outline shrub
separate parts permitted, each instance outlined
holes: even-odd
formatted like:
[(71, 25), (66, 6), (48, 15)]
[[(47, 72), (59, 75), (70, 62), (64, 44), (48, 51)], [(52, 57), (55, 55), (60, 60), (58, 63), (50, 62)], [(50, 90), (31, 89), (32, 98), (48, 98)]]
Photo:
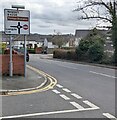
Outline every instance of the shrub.
[(75, 47), (63, 47), (60, 49), (69, 50), (75, 50)]
[(64, 50), (58, 49), (59, 50), (55, 50), (53, 53), (53, 58), (61, 58), (59, 59), (63, 58), (61, 59), (66, 58), (67, 54), (68, 53)]
[(32, 49), (28, 49), (27, 51), (32, 54), (35, 54), (35, 49), (31, 48)]
[(102, 60), (104, 53), (104, 49), (103, 45), (100, 44), (100, 43), (96, 43), (94, 44), (89, 48), (88, 53), (89, 57), (92, 63), (93, 62), (97, 62)]
[(117, 63), (115, 57), (116, 52), (114, 52), (114, 54), (112, 56), (112, 65), (113, 63), (116, 67), (117, 66), (116, 63)]
[(77, 56), (75, 50), (73, 50), (69, 51), (71, 50), (67, 51), (67, 59), (70, 60), (76, 60), (77, 58)]
[(86, 50), (86, 52), (82, 51), (78, 46), (76, 49), (77, 60), (84, 61), (88, 61), (88, 54)]
[(112, 56), (110, 57), (106, 54), (105, 53), (100, 63), (103, 64), (112, 64)]
[(83, 39), (85, 40), (81, 40), (78, 47), (76, 48), (76, 52), (78, 60), (83, 61), (89, 61), (88, 52), (88, 51), (90, 47), (93, 43), (91, 40), (87, 40)]
[(104, 49), (103, 45), (104, 47), (105, 38), (101, 36), (103, 35), (98, 34), (97, 30), (95, 29), (83, 39), (80, 41), (79, 45), (76, 49), (76, 53), (78, 58), (78, 60), (89, 62), (95, 62), (99, 61), (98, 62), (102, 59), (104, 53)]
[(53, 53), (53, 58), (66, 59), (71, 60), (69, 59), (76, 60), (76, 54), (74, 50), (69, 50), (57, 49), (59, 50), (55, 50)]

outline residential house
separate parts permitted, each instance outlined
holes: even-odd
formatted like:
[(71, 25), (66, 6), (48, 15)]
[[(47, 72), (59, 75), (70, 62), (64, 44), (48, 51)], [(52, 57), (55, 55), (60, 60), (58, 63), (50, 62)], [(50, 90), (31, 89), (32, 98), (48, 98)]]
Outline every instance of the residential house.
[[(105, 35), (106, 35), (106, 40), (104, 45), (105, 51), (106, 53), (106, 51), (112, 53), (113, 53), (114, 50), (113, 45), (111, 39), (110, 35), (111, 37), (110, 30), (98, 30), (99, 33)], [(76, 30), (75, 33), (75, 42), (74, 40), (75, 46), (78, 46), (81, 39), (82, 39), (88, 35), (92, 30), (86, 29), (82, 30)]]

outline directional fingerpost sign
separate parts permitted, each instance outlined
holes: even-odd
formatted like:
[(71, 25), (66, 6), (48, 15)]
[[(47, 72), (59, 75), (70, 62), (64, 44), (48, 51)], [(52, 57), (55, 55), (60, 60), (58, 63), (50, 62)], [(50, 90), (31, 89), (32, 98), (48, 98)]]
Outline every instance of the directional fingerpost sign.
[(30, 12), (27, 10), (21, 10), (9, 9), (5, 9), (4, 12), (4, 28), (5, 34), (20, 34), (25, 35), (30, 33)]

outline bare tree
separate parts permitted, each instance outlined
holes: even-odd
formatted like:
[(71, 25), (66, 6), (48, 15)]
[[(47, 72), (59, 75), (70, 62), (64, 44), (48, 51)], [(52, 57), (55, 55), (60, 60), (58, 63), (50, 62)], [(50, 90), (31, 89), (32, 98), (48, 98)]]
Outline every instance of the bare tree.
[(76, 11), (80, 12), (83, 14), (78, 18), (81, 19), (92, 19), (103, 20), (101, 21), (110, 23), (110, 26), (102, 26), (107, 28), (109, 28), (107, 27), (111, 28), (112, 32), (112, 40), (114, 45), (115, 51), (115, 62), (117, 66), (117, 0), (82, 0), (78, 2), (78, 6), (77, 9), (73, 10)]
[(64, 38), (60, 32), (57, 32), (56, 35), (53, 36), (53, 40), (52, 38), (54, 44), (55, 44), (56, 46), (57, 44), (60, 49), (64, 43)]

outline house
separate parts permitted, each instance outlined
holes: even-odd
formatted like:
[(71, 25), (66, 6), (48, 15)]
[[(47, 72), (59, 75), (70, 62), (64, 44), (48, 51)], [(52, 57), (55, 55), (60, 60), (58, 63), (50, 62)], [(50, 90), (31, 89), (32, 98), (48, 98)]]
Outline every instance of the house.
[[(36, 48), (36, 47), (40, 48), (41, 47), (45, 47), (45, 46), (49, 49), (47, 50), (57, 48), (59, 47), (57, 45), (53, 45), (53, 42), (49, 41), (48, 42), (48, 38), (50, 40), (52, 37), (52, 35), (47, 35), (33, 34), (29, 34), (31, 35), (27, 35), (26, 43), (27, 47), (31, 49), (32, 48)], [(13, 35), (13, 39), (12, 43), (13, 47), (16, 47), (20, 48), (20, 46), (24, 46), (24, 36), (22, 35)], [(2, 38), (1, 36), (2, 42), (4, 42), (8, 45), (6, 46), (9, 47), (10, 36), (9, 35), (5, 35), (4, 32), (1, 32), (2, 36), (1, 34)]]
[[(76, 45), (78, 45), (81, 39), (85, 38), (92, 30), (88, 29), (85, 29), (81, 30), (77, 30), (75, 31), (75, 35)], [(104, 34), (105, 35), (110, 31), (106, 30), (96, 30), (100, 33), (98, 34)]]
[[(102, 34), (106, 36), (106, 40), (104, 45), (105, 53), (106, 51), (112, 53), (114, 52), (113, 44), (111, 40), (111, 35), (110, 30), (96, 30), (100, 33), (98, 34)], [(92, 30), (86, 29), (82, 30), (76, 30), (75, 33), (75, 42), (74, 40), (75, 46), (78, 46), (81, 39), (85, 38)]]

